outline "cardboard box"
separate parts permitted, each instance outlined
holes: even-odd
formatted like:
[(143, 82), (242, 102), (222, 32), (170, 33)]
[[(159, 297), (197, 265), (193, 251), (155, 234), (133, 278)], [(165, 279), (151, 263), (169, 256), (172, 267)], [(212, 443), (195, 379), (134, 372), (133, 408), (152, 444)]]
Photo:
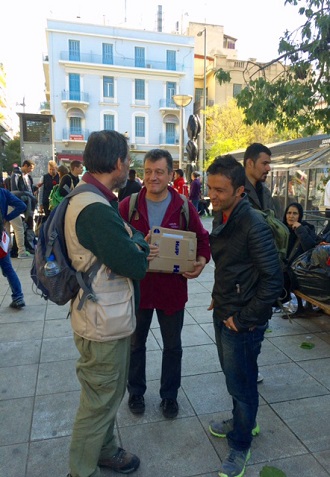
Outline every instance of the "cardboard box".
[(177, 273), (181, 273), (194, 270), (193, 264), (196, 259), (197, 243), (196, 234), (191, 232), (160, 227), (153, 227), (151, 233), (151, 244), (159, 246), (159, 256), (150, 261), (148, 271), (152, 272)]

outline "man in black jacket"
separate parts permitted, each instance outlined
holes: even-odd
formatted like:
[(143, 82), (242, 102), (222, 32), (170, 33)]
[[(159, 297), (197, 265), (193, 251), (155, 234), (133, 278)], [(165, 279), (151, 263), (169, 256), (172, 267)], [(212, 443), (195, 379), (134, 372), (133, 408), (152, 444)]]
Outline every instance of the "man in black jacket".
[(272, 313), (272, 304), (279, 296), (283, 286), (281, 267), (270, 228), (260, 214), (253, 210), (244, 191), (245, 179), (245, 172), (243, 167), (232, 155), (217, 157), (208, 169), (208, 191), (215, 215), (210, 241), (212, 255), (215, 265), (215, 278), (210, 309), (212, 308), (216, 342), (221, 366), (225, 376), (228, 391), (233, 401), (232, 418), (226, 421), (212, 421), (209, 428), (212, 435), (219, 437), (227, 437), (230, 450), (228, 458), (224, 460), (219, 475), (223, 477), (243, 476), (246, 463), (249, 458), (252, 436), (258, 434), (259, 428), (256, 422), (258, 403), (257, 376), (258, 372), (257, 359), (268, 323)]
[(261, 210), (270, 209), (274, 211), (276, 217), (281, 219), (279, 210), (277, 210), (269, 189), (265, 184), (269, 172), (271, 168), (271, 149), (260, 143), (252, 143), (246, 150), (244, 154), (244, 165), (246, 177), (245, 182), (245, 191), (252, 206), (254, 208)]

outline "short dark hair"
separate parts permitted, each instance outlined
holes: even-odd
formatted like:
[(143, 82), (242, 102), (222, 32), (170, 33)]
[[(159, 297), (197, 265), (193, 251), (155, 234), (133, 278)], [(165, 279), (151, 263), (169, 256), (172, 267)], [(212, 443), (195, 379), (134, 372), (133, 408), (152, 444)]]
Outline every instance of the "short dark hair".
[(223, 175), (228, 178), (231, 182), (234, 189), (236, 190), (237, 188), (245, 185), (245, 170), (241, 163), (237, 161), (235, 157), (229, 154), (228, 155), (220, 156), (216, 157), (207, 170), (207, 175), (214, 175), (218, 174)]
[(27, 165), (28, 167), (33, 166), (35, 166), (35, 162), (34, 162), (30, 160), (24, 160), (22, 164), (22, 166), (23, 166)]
[(101, 131), (96, 131), (91, 133), (86, 144), (83, 156), (85, 168), (92, 173), (110, 173), (115, 170), (118, 157), (123, 163), (128, 155), (128, 145), (127, 140), (124, 135), (116, 131), (110, 130), (103, 130)]
[(250, 159), (255, 163), (259, 157), (260, 153), (264, 153), (270, 156), (272, 154), (270, 149), (266, 146), (260, 143), (254, 143), (247, 147), (247, 148), (244, 154), (244, 168), (246, 165), (246, 163), (248, 159)]
[(70, 170), (73, 171), (74, 169), (75, 168), (80, 167), (82, 164), (82, 162), (78, 160), (72, 160), (74, 161), (70, 162)]
[(135, 180), (136, 176), (136, 170), (134, 169), (129, 169), (129, 174), (128, 172), (129, 179), (134, 180)]
[(169, 173), (173, 171), (173, 159), (171, 154), (167, 150), (163, 149), (152, 149), (145, 154), (144, 161), (144, 165), (146, 161), (146, 160), (150, 160), (151, 162), (155, 162), (160, 159), (165, 158), (166, 159), (168, 171)]
[(173, 172), (175, 172), (181, 177), (185, 176), (184, 175), (183, 170), (179, 168), (180, 169), (177, 169)]

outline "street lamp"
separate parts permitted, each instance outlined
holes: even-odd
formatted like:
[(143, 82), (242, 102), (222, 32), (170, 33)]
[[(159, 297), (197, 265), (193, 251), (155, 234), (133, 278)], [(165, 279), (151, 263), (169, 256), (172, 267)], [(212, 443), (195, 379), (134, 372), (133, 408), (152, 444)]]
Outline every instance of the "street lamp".
[(181, 94), (183, 95), (173, 95), (172, 98), (175, 104), (180, 107), (180, 128), (179, 149), (179, 168), (182, 169), (182, 165), (184, 156), (184, 140), (183, 119), (183, 108), (189, 105), (192, 100), (193, 97), (191, 95), (187, 95)]
[(205, 28), (197, 33), (197, 36), (201, 37), (204, 33), (204, 57), (203, 88), (203, 107), (204, 113), (203, 111), (202, 130), (202, 138), (203, 144), (202, 151), (203, 149), (202, 166), (202, 190), (204, 194), (205, 192), (204, 188), (205, 184), (204, 173), (204, 169), (206, 157), (206, 37), (207, 39), (206, 26)]

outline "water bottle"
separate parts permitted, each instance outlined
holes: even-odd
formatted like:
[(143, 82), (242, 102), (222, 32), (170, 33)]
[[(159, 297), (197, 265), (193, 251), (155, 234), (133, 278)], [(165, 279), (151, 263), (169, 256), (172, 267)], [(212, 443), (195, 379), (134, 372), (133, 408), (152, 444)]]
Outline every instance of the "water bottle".
[(57, 262), (56, 263), (55, 256), (52, 254), (51, 254), (48, 259), (44, 266), (44, 274), (49, 277), (57, 275), (59, 272), (60, 274), (60, 269)]

